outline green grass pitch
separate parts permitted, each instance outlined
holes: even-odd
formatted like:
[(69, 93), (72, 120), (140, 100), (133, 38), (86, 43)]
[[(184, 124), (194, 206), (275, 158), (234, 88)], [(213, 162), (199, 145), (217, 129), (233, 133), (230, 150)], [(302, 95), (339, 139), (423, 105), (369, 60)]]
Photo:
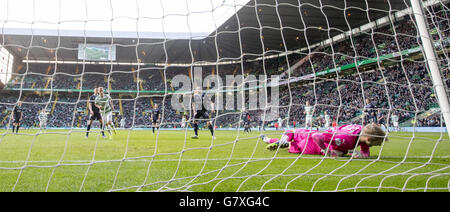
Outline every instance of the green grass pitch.
[[(94, 132), (86, 140), (82, 131), (56, 130), (49, 130), (44, 134), (37, 134), (38, 130), (22, 130), (20, 135), (7, 134), (3, 129), (0, 139), (0, 191), (127, 191), (308, 191), (449, 191), (450, 171), (450, 143), (447, 133), (389, 133), (389, 141), (381, 147), (372, 147), (370, 159), (353, 159), (349, 157), (327, 158), (316, 156), (289, 154), (286, 149), (271, 151), (265, 149), (265, 144), (259, 138), (260, 132), (245, 133), (241, 131), (217, 131), (216, 139), (212, 141), (209, 131), (200, 131), (200, 139), (191, 139), (192, 130), (162, 131), (153, 135), (151, 130), (121, 130), (111, 139), (104, 139)], [(269, 136), (279, 137), (281, 132), (265, 131)]]
[(101, 49), (93, 48), (85, 48), (87, 59), (92, 60), (107, 60), (108, 58), (108, 52), (102, 51)]

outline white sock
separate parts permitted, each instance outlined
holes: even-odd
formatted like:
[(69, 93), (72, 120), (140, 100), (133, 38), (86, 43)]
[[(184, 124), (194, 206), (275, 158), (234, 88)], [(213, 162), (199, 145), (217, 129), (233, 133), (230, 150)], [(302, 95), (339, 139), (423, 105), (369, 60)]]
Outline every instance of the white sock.
[(283, 145), (288, 143), (288, 138), (290, 138), (286, 135), (283, 135), (279, 141), (278, 140), (279, 145)]

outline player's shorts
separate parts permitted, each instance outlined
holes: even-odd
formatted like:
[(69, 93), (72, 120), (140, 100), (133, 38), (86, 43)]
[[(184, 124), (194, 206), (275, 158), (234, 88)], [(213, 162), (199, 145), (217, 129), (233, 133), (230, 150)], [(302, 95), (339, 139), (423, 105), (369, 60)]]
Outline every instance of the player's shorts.
[(399, 125), (399, 123), (397, 122), (393, 122), (393, 126), (396, 127), (400, 126)]
[(41, 127), (46, 127), (47, 126), (47, 122), (40, 122), (39, 125)]
[(102, 118), (101, 113), (97, 112), (94, 112), (93, 115), (90, 116), (90, 120), (102, 120)]
[(199, 119), (204, 119), (201, 121), (207, 121), (211, 123), (213, 125), (215, 125), (214, 113), (211, 113), (211, 114), (206, 111), (197, 111), (195, 115), (194, 113), (194, 117), (193, 121), (195, 121)]
[(373, 123), (377, 123), (377, 117), (372, 115), (370, 116), (369, 117), (369, 121)]
[(312, 116), (306, 116), (305, 121), (307, 124), (312, 124), (312, 120), (313, 120)]
[(209, 119), (210, 117), (209, 113), (206, 111), (197, 111), (194, 116), (194, 119), (201, 119), (201, 118), (205, 119)]
[(112, 111), (106, 113), (102, 113), (102, 117), (104, 118), (104, 122), (106, 123), (111, 122), (113, 121), (112, 116)]
[(373, 123), (377, 123), (377, 119), (376, 116), (371, 115), (367, 115), (367, 113), (364, 117), (364, 122), (365, 120), (366, 124)]
[(14, 118), (13, 123), (20, 123), (20, 115), (15, 115)]
[(153, 119), (152, 122), (153, 124), (157, 124), (158, 123), (158, 119)]

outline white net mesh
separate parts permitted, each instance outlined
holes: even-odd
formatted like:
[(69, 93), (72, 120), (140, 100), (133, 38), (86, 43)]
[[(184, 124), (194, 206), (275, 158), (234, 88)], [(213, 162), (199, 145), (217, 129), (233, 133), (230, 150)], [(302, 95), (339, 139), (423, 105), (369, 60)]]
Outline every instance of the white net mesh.
[[(0, 96), (0, 191), (449, 191), (449, 139), (420, 36), (410, 1), (390, 0), (379, 2), (366, 1), (288, 0), (249, 0), (74, 1), (56, 0), (43, 3), (31, 0), (6, 0), (0, 2), (1, 49)], [(363, 126), (374, 121), (384, 130), (386, 142), (370, 148), (370, 157), (356, 158), (355, 153), (363, 150), (361, 137), (339, 157), (310, 153), (304, 148), (294, 154), (292, 147), (272, 140), (281, 138), (286, 130), (316, 130), (320, 132), (352, 124)], [(450, 31), (449, 2), (444, 0), (422, 1), (424, 16), (437, 58), (441, 76), (448, 92)], [(89, 105), (94, 88), (103, 87), (112, 98), (111, 122), (115, 130), (106, 125), (103, 138), (101, 123), (97, 120), (90, 122), (92, 116)], [(196, 93), (203, 94), (204, 114), (196, 103)], [(108, 122), (106, 113), (102, 113), (102, 124)]]

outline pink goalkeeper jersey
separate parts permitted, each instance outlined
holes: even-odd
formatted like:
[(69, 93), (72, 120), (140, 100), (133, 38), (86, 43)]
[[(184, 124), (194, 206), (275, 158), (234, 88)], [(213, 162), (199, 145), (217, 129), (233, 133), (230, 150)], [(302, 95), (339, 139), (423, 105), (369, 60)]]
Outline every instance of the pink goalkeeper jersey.
[[(292, 137), (290, 135), (291, 141), (291, 145), (289, 151), (291, 153), (297, 153), (310, 154), (323, 155), (319, 146), (315, 143), (313, 139), (313, 135), (318, 138), (322, 140), (325, 146), (329, 146), (330, 150), (338, 150), (344, 153), (354, 149), (357, 143), (360, 132), (361, 133), (363, 126), (359, 125), (344, 125), (336, 129), (337, 128), (333, 128), (321, 133), (316, 130), (312, 130), (300, 129), (296, 130)], [(359, 143), (361, 150), (361, 154), (366, 157), (370, 156), (369, 147), (364, 143)]]
[(289, 151), (291, 153), (313, 154), (315, 155), (322, 154), (318, 145), (313, 141), (312, 136), (313, 134), (318, 132), (317, 130), (297, 129), (294, 133), (290, 135), (290, 141), (291, 143)]
[(346, 154), (349, 150), (353, 150), (357, 144), (359, 144), (362, 155), (366, 157), (370, 155), (369, 147), (366, 143), (358, 143), (358, 140), (360, 134), (364, 126), (354, 124), (352, 125), (344, 125), (336, 129), (331, 129), (327, 131), (321, 135), (324, 142), (329, 145), (331, 150), (338, 150)]

